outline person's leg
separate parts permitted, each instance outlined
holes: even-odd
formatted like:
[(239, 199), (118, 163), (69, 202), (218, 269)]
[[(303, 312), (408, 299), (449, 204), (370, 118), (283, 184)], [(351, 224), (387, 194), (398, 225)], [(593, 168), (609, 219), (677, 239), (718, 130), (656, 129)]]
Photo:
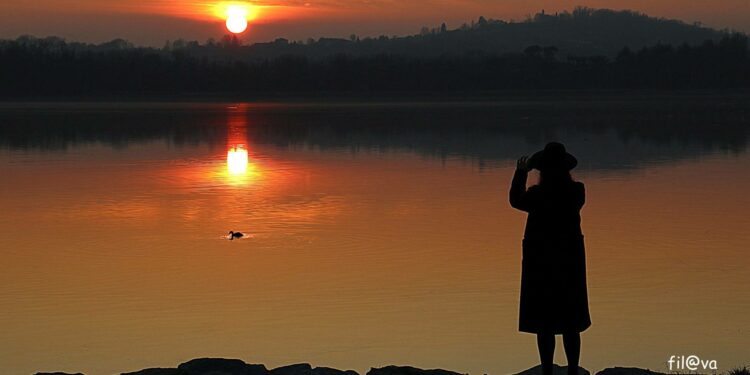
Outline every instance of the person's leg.
[(581, 341), (580, 337), (580, 333), (575, 332), (563, 334), (563, 342), (567, 360), (568, 364), (568, 375), (578, 375), (578, 368), (579, 362)]
[(554, 334), (538, 333), (537, 336), (537, 342), (542, 369), (543, 375), (553, 375), (553, 362), (555, 346), (555, 338)]

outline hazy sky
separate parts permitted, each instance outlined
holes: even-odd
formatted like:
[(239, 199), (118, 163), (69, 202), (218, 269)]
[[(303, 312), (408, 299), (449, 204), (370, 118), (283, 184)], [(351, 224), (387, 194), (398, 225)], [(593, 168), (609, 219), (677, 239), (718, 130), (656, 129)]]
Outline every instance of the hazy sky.
[[(418, 32), (421, 26), (437, 26), (443, 21), (453, 28), (480, 16), (506, 20), (520, 20), (543, 9), (549, 13), (572, 9), (578, 5), (600, 8), (637, 10), (655, 16), (680, 19), (690, 23), (698, 21), (715, 28), (729, 28), (746, 32), (750, 31), (750, 0), (451, 0), (261, 0), (248, 2), (255, 5), (257, 13), (248, 30), (242, 37), (246, 42), (265, 41), (280, 37), (297, 40), (312, 37), (330, 36), (347, 37), (353, 33), (363, 36), (414, 34)], [(161, 46), (165, 41), (180, 38), (203, 41), (211, 37), (218, 38), (225, 34), (224, 21), (218, 16), (222, 1), (200, 0), (108, 0), (1, 0), (0, 5), (0, 38), (13, 38), (25, 34), (40, 36), (56, 35), (71, 40), (98, 42), (119, 38), (125, 38), (137, 44)]]

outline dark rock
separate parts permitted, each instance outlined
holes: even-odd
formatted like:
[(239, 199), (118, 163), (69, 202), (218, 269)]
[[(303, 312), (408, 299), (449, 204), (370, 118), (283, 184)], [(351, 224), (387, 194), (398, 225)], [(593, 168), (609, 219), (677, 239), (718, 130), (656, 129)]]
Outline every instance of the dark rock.
[(372, 368), (368, 371), (367, 375), (463, 375), (456, 372), (446, 370), (438, 369), (432, 369), (426, 370), (412, 367), (408, 366), (392, 366), (394, 365), (380, 368)]
[(300, 364), (294, 364), (280, 367), (270, 370), (270, 375), (313, 375), (313, 370), (311, 365), (307, 363), (302, 363)]
[(358, 375), (357, 371), (349, 370), (342, 370), (326, 367), (318, 367), (312, 368), (311, 364), (304, 363), (296, 364), (280, 367), (270, 370), (270, 375)]
[(175, 368), (149, 368), (138, 371), (134, 372), (123, 373), (120, 375), (190, 375), (186, 371), (181, 369)]
[(179, 365), (178, 369), (185, 371), (189, 375), (268, 375), (268, 371), (264, 365), (248, 364), (241, 360), (237, 359), (209, 358), (202, 358), (189, 361)]
[(652, 371), (648, 369), (644, 369), (628, 367), (615, 367), (613, 368), (607, 368), (603, 370), (596, 373), (596, 375), (665, 375), (667, 374)]
[(313, 374), (316, 375), (358, 375), (357, 371), (351, 370), (342, 370), (326, 367), (317, 367), (313, 369)]
[[(514, 375), (542, 375), (541, 365), (533, 367), (516, 374)], [(567, 366), (563, 367), (558, 365), (553, 365), (553, 375), (567, 375)], [(589, 371), (579, 366), (578, 371), (578, 375), (590, 375)]]

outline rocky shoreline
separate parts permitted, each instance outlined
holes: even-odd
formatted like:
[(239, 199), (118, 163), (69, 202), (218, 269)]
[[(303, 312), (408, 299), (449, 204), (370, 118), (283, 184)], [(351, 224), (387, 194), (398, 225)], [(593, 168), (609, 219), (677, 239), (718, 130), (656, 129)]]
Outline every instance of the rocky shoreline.
[[(150, 368), (132, 372), (123, 373), (120, 375), (361, 375), (353, 370), (342, 370), (325, 367), (314, 367), (306, 363), (284, 366), (268, 370), (264, 364), (250, 364), (238, 359), (210, 358), (198, 358), (181, 364), (174, 368)], [(378, 368), (371, 368), (365, 375), (467, 375), (457, 372), (440, 369), (423, 369), (407, 366), (392, 366)], [(620, 367), (606, 368), (593, 375), (666, 375), (666, 374), (645, 369)], [(514, 375), (541, 375), (541, 369), (539, 365)], [(72, 374), (61, 372), (40, 372), (35, 375), (85, 375), (81, 373)], [(567, 375), (567, 368), (555, 365), (554, 375)], [(579, 375), (591, 375), (589, 371), (579, 367)]]

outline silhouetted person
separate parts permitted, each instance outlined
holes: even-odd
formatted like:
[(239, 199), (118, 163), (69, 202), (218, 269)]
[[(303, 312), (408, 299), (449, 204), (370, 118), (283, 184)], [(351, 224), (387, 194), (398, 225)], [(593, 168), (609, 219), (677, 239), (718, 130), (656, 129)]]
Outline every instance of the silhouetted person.
[[(523, 242), (523, 251), (519, 325), (519, 331), (536, 334), (543, 375), (552, 375), (556, 334), (562, 334), (568, 365), (568, 375), (577, 374), (580, 351), (580, 333), (588, 328), (591, 324), (588, 306), (584, 243), (580, 223), (580, 211), (585, 201), (584, 184), (573, 180), (569, 172), (578, 164), (576, 158), (569, 154), (561, 143), (551, 142), (530, 158), (523, 157), (518, 160), (509, 195), (511, 206), (528, 213)], [(540, 183), (526, 189), (527, 176), (531, 169), (538, 169), (540, 173)]]

